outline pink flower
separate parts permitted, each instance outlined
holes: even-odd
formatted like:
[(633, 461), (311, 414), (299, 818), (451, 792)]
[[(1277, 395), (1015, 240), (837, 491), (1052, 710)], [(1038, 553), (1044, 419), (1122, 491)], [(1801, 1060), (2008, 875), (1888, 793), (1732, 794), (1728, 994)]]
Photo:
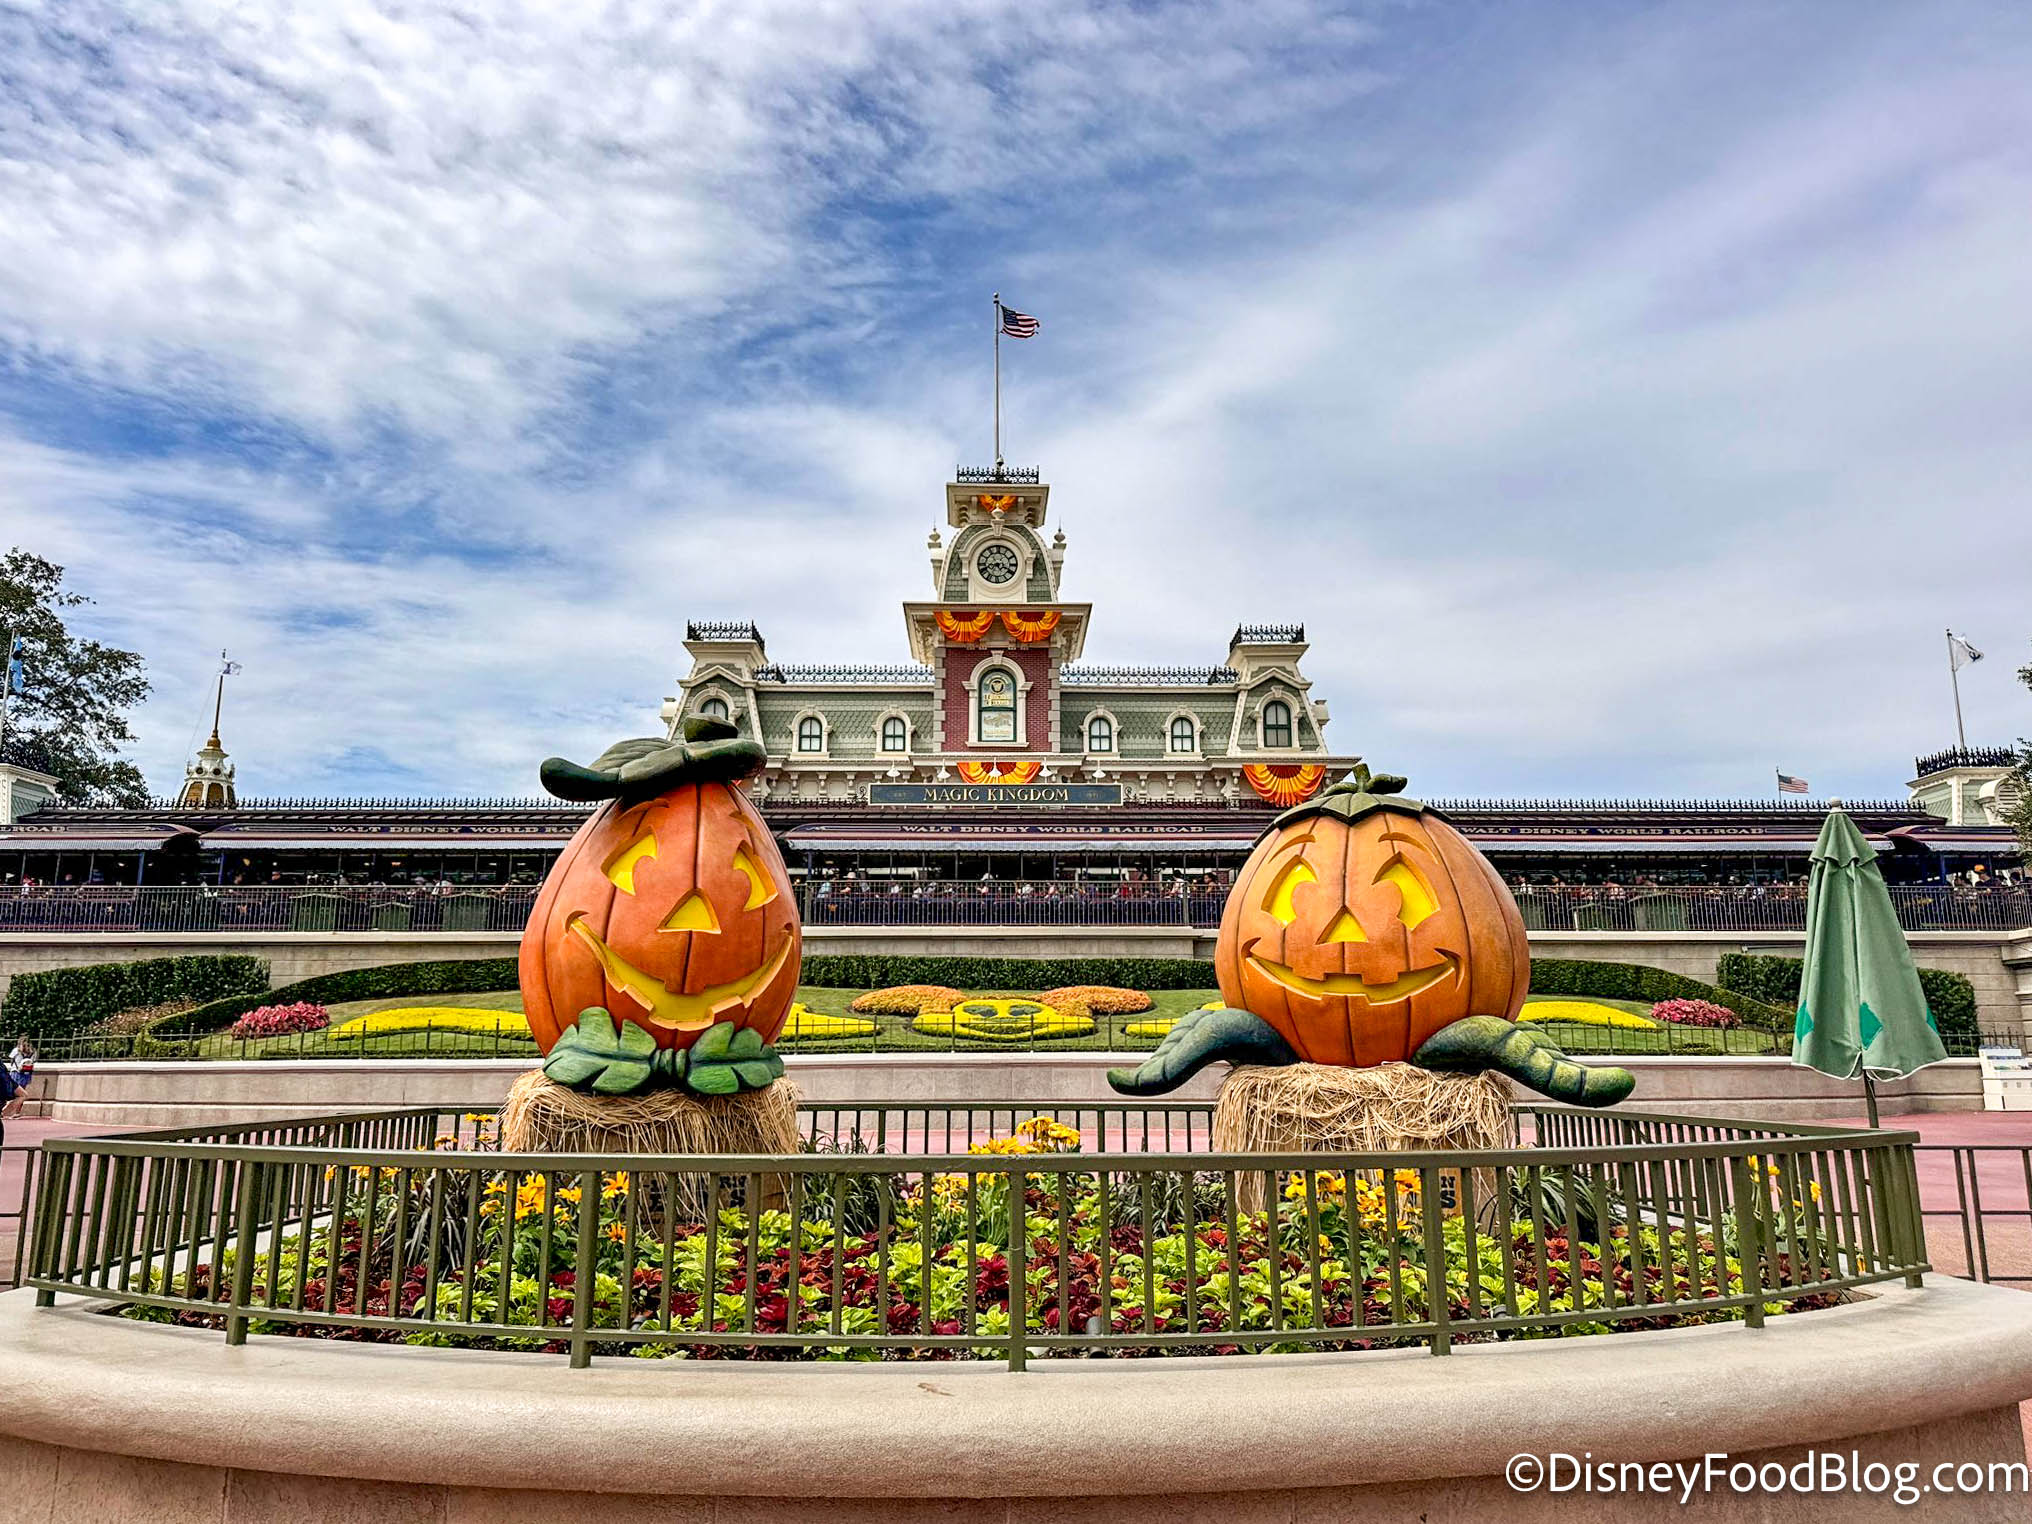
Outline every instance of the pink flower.
[(1658, 1002), (1652, 1007), (1651, 1014), (1654, 1019), (1680, 1025), (1715, 1028), (1736, 1028), (1741, 1026), (1741, 1020), (1733, 1011), (1711, 1002), (1697, 999), (1676, 998)]
[(229, 1030), (229, 1035), (239, 1039), (266, 1038), (325, 1029), (330, 1023), (325, 1006), (310, 1002), (297, 1002), (292, 1004), (260, 1007), (239, 1019)]

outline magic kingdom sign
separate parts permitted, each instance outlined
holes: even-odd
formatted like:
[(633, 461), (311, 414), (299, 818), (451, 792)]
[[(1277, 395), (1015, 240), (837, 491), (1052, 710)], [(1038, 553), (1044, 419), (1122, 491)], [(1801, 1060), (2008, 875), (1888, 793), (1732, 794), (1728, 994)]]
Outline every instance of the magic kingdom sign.
[(912, 783), (869, 783), (870, 805), (905, 806), (1013, 806), (1036, 807), (1071, 806), (1117, 806), (1123, 803), (1123, 791), (1120, 783)]

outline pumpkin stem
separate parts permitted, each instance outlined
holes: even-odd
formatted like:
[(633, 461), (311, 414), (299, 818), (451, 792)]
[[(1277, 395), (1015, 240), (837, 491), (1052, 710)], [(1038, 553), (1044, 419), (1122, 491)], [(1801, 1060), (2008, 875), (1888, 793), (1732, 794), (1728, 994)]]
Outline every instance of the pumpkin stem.
[(758, 742), (740, 737), (734, 727), (722, 721), (693, 717), (680, 726), (682, 740), (657, 737), (624, 740), (607, 748), (588, 768), (559, 757), (546, 758), (539, 770), (544, 788), (557, 797), (577, 801), (619, 799), (625, 804), (639, 803), (687, 783), (732, 782), (761, 771), (767, 756)]

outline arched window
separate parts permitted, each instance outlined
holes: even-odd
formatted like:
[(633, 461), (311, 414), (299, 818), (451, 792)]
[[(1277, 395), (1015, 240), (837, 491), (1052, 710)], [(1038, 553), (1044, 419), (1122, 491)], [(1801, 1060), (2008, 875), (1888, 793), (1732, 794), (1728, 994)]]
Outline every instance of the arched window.
[(1170, 750), (1175, 753), (1190, 753), (1197, 749), (1195, 722), (1190, 717), (1181, 715), (1172, 719), (1170, 727)]
[(1096, 715), (1090, 718), (1088, 725), (1087, 749), (1092, 752), (1103, 753), (1112, 752), (1114, 748), (1114, 723), (1107, 715)]
[(982, 673), (977, 696), (977, 739), (985, 744), (1017, 742), (1017, 684), (1015, 674), (1006, 668), (997, 666)]
[(728, 705), (724, 699), (716, 695), (707, 697), (699, 706), (699, 712), (702, 717), (725, 722), (729, 716)]
[(1266, 748), (1287, 748), (1294, 744), (1291, 706), (1280, 700), (1273, 700), (1264, 706), (1262, 713), (1262, 725), (1263, 743)]
[(908, 727), (904, 719), (899, 716), (889, 716), (883, 720), (881, 730), (881, 749), (885, 752), (903, 752), (908, 750)]
[(801, 752), (820, 752), (824, 750), (825, 735), (823, 722), (816, 716), (805, 716), (798, 722), (797, 733), (797, 749)]

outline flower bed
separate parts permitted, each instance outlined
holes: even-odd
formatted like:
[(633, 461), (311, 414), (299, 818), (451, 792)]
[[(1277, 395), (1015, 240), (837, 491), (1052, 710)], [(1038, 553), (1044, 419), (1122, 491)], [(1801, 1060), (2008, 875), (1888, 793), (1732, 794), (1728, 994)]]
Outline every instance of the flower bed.
[[(682, 1214), (665, 1177), (602, 1172), (594, 1203), (557, 1177), (511, 1171), (327, 1170), (341, 1188), (341, 1213), (286, 1232), (252, 1266), (253, 1332), (488, 1349), (562, 1351), (585, 1265), (591, 1265), (590, 1327), (599, 1330), (656, 1330), (668, 1343), (600, 1343), (600, 1353), (713, 1359), (1001, 1358), (1010, 1331), (1012, 1275), (1022, 1276), (1025, 1329), (1036, 1334), (1222, 1334), (1197, 1344), (1112, 1346), (1113, 1356), (1385, 1347), (1424, 1338), (1398, 1329), (1430, 1318), (1437, 1297), (1456, 1321), (1506, 1304), (1515, 1318), (1577, 1316), (1543, 1325), (1458, 1334), (1463, 1339), (1542, 1337), (1739, 1320), (1741, 1307), (1684, 1306), (1613, 1318), (1588, 1313), (1743, 1294), (1734, 1220), (1725, 1212), (1698, 1230), (1598, 1215), (1615, 1205), (1614, 1189), (1550, 1166), (1536, 1203), (1511, 1191), (1501, 1231), (1425, 1211), (1417, 1172), (1293, 1171), (1272, 1211), (1239, 1212), (1221, 1174), (1184, 1169), (1158, 1177), (1080, 1166), (1076, 1130), (1036, 1117), (972, 1153), (1037, 1157), (1037, 1172), (860, 1172), (800, 1195), (799, 1215), (716, 1203), (719, 1210)], [(1792, 1255), (1829, 1256), (1820, 1206), (1772, 1163), (1768, 1191), (1786, 1245), (1766, 1258), (1781, 1281), (1791, 1276)], [(292, 1306), (356, 1316), (500, 1324), (493, 1329), (350, 1326), (262, 1317), (262, 1309)], [(210, 1302), (224, 1299), (233, 1267), (229, 1251), (216, 1281), (207, 1263), (170, 1277), (151, 1270), (146, 1289)], [(218, 1313), (137, 1306), (131, 1317), (216, 1328)], [(1838, 1294), (1820, 1292), (1763, 1304), (1767, 1315), (1832, 1305)], [(419, 1224), (464, 1220), (472, 1239), (416, 1235)], [(888, 1349), (825, 1342), (825, 1335), (899, 1337)], [(806, 1346), (739, 1343), (749, 1334), (813, 1336)], [(735, 1343), (692, 1342), (685, 1334), (730, 1334)], [(581, 1223), (592, 1226), (589, 1259), (580, 1263)], [(911, 1337), (978, 1342), (916, 1345)]]
[(1634, 1013), (1593, 1002), (1574, 1000), (1534, 1000), (1527, 1001), (1517, 1020), (1526, 1023), (1574, 1023), (1584, 1025), (1648, 1031), (1656, 1029), (1658, 1023)]
[(793, 1004), (789, 1017), (778, 1035), (778, 1042), (827, 1042), (856, 1040), (875, 1036), (880, 1030), (879, 1023), (859, 1017), (831, 1015), (813, 1010), (800, 1002)]
[(926, 1010), (913, 1021), (912, 1029), (925, 1036), (962, 1038), (992, 1042), (1019, 1042), (1040, 1039), (1085, 1037), (1095, 1032), (1095, 1024), (1087, 1014), (1059, 1010), (1033, 999), (997, 997), (962, 1000), (949, 1010)]
[(1154, 1002), (1148, 994), (1136, 990), (1102, 985), (1076, 985), (1045, 991), (1037, 997), (1043, 1004), (1062, 1010), (1075, 1007), (1097, 1014), (1141, 1014), (1152, 1009)]
[(1651, 1013), (1656, 1020), (1677, 1025), (1725, 1029), (1739, 1028), (1743, 1023), (1733, 1011), (1711, 1002), (1695, 999), (1669, 999), (1655, 1003)]
[(290, 1004), (260, 1007), (239, 1018), (229, 1030), (228, 1035), (236, 1039), (262, 1039), (322, 1030), (329, 1026), (329, 1016), (324, 1006), (310, 1002), (298, 1002)]
[(520, 1012), (471, 1007), (423, 1006), (402, 1007), (351, 1018), (332, 1028), (329, 1039), (335, 1042), (359, 1041), (377, 1035), (428, 1030), (507, 1036), (524, 1039), (532, 1036), (525, 1016)]

